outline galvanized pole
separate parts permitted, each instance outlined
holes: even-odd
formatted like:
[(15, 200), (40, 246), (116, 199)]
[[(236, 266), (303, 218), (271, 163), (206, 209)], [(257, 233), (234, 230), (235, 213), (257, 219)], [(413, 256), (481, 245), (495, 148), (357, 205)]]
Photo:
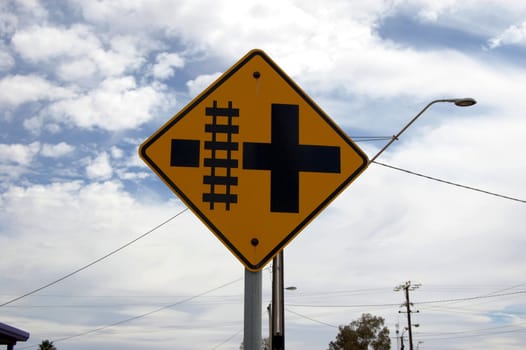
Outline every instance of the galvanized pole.
[(244, 338), (243, 342), (244, 346), (244, 350), (260, 350), (262, 339), (262, 275), (261, 271), (255, 272), (245, 269), (245, 282), (244, 305)]

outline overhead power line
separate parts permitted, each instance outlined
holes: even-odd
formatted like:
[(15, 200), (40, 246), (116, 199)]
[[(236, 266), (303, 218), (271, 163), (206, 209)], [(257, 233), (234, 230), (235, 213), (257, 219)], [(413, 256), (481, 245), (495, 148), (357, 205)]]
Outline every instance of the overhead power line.
[(237, 332), (230, 336), (226, 339), (212, 348), (212, 350), (215, 350), (219, 348), (223, 345), (227, 343), (234, 338), (240, 334), (243, 330), (244, 329), (239, 329)]
[[(188, 302), (205, 295), (216, 291), (226, 287), (235, 283), (243, 279), (242, 277), (236, 279), (205, 291), (168, 305), (163, 306), (151, 311), (119, 321), (103, 326), (98, 327), (87, 331), (72, 335), (59, 338), (53, 340), (53, 343), (61, 342), (75, 338), (91, 334), (126, 323), (140, 319), (159, 312)], [(36, 345), (32, 345), (30, 346), (22, 347), (18, 348), (21, 350), (31, 348)]]
[(0, 304), (0, 308), (1, 307), (8, 305), (40, 291), (56, 284), (86, 269), (104, 260), (129, 246), (141, 239), (147, 236), (168, 223), (189, 209), (185, 208), (173, 216), (132, 240), (116, 249), (111, 251), (105, 255), (75, 270), (55, 280), (22, 295), (12, 299)]
[[(411, 302), (415, 305), (445, 303), (461, 301), (469, 301), (473, 300), (493, 298), (513, 295), (526, 294), (526, 290), (520, 291), (505, 293), (478, 296), (461, 298), (450, 299), (434, 300), (429, 301)], [(372, 307), (378, 307), (399, 306), (399, 303), (373, 304), (347, 304), (333, 305), (300, 304), (291, 304), (287, 303), (287, 306), (294, 307), (302, 307), (325, 308), (349, 308)]]
[(478, 296), (461, 298), (451, 299), (440, 300), (430, 301), (415, 302), (414, 304), (422, 305), (423, 304), (445, 303), (463, 301), (468, 301), (481, 299), (485, 299), (498, 297), (509, 296), (513, 295), (526, 294), (526, 290), (522, 291), (519, 291), (506, 293), (494, 294), (482, 295)]
[[(494, 332), (495, 331), (499, 332), (503, 331), (507, 332), (516, 330), (516, 328), (520, 327), (519, 329), (526, 331), (526, 329), (521, 326), (526, 325), (526, 322), (520, 322), (514, 324), (498, 326), (494, 327), (481, 328), (468, 330), (455, 331), (437, 332), (433, 333), (429, 332), (419, 332), (419, 337), (442, 337), (452, 335), (465, 335), (471, 333), (476, 333), (490, 331)], [(508, 328), (512, 328), (511, 330)]]
[(492, 192), (485, 190), (479, 189), (474, 187), (468, 186), (453, 182), (426, 175), (405, 169), (397, 167), (376, 161), (371, 162), (391, 169), (392, 169), (407, 173), (413, 175), (425, 178), (431, 180), (447, 184), (466, 189), (479, 192), (490, 195), (506, 199), (523, 203), (526, 203), (526, 200), (524, 200)]
[(477, 334), (466, 334), (454, 336), (449, 335), (441, 337), (427, 336), (419, 336), (419, 339), (423, 339), (427, 341), (446, 340), (466, 338), (482, 337), (498, 335), (499, 334), (504, 334), (520, 332), (526, 332), (525, 328), (524, 327), (520, 327), (520, 328), (508, 330), (488, 332), (484, 332)]
[(288, 312), (298, 316), (305, 319), (324, 325), (334, 328), (338, 328), (338, 326), (322, 321), (316, 319), (302, 314), (298, 313), (287, 308), (285, 310)]
[(392, 136), (355, 136), (350, 138), (356, 142), (364, 142), (379, 141), (388, 140), (392, 139)]

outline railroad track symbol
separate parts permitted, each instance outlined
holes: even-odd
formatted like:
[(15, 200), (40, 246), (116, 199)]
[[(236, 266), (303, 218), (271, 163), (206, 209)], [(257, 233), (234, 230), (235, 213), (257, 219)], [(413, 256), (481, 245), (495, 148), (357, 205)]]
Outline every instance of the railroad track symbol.
[[(209, 173), (203, 176), (203, 183), (209, 187), (209, 191), (202, 194), (202, 201), (208, 203), (211, 210), (216, 209), (216, 203), (223, 203), (226, 210), (230, 210), (230, 205), (237, 202), (238, 198), (232, 187), (238, 185), (238, 177), (233, 175), (233, 170), (238, 168), (239, 161), (232, 155), (239, 150), (239, 143), (234, 141), (234, 136), (239, 133), (239, 125), (234, 122), (234, 118), (239, 118), (239, 109), (233, 107), (232, 101), (228, 101), (228, 107), (219, 107), (217, 100), (214, 100), (212, 106), (206, 107), (204, 115), (208, 119), (204, 125), (204, 130), (209, 139), (204, 141), (204, 148), (209, 154), (203, 158), (203, 166), (209, 169)], [(172, 139), (171, 143), (170, 162), (171, 167), (200, 167), (200, 140)]]

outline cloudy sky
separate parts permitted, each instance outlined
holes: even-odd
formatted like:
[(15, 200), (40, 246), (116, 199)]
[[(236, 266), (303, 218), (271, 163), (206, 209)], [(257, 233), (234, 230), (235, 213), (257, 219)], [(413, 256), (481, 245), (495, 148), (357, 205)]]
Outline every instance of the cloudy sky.
[[(54, 340), (58, 349), (238, 349), (243, 337), (243, 266), (141, 161), (136, 152), (141, 143), (246, 53), (258, 47), (272, 57), (371, 158), (387, 140), (370, 142), (367, 137), (392, 136), (433, 99), (474, 97), (479, 103), (463, 109), (448, 103), (436, 103), (376, 161), (402, 170), (374, 163), (285, 249), (285, 283), (298, 289), (286, 292), (286, 348), (309, 350), (325, 349), (342, 326), (367, 312), (384, 317), (396, 349), (395, 329), (406, 325), (405, 314), (398, 312), (405, 296), (392, 288), (408, 280), (423, 284), (410, 294), (415, 310), (414, 342), (422, 349), (523, 349), (526, 342), (525, 165), (526, 2), (513, 0), (226, 1), (165, 0), (65, 1), (5, 0), (0, 2), (0, 205), (0, 321), (31, 332), (30, 340), (16, 347), (34, 349), (44, 339)], [(500, 197), (412, 175), (402, 169), (509, 197)], [(270, 301), (270, 271), (263, 269), (263, 309)], [(263, 334), (268, 333), (267, 316), (263, 311)], [(67, 276), (62, 280), (25, 297), (18, 298)]]

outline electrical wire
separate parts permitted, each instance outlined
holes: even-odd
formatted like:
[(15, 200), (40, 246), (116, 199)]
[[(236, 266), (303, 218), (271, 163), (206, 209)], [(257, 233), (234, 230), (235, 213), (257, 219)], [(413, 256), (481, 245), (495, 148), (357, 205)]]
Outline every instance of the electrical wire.
[(514, 201), (520, 202), (526, 204), (526, 200), (524, 200), (492, 192), (480, 189), (473, 187), (460, 184), (430, 176), (419, 173), (390, 165), (376, 161), (372, 161), (372, 163), (403, 172), (413, 175), (425, 178), (431, 180), (447, 184), (466, 189), (479, 192), (490, 195)]
[(423, 304), (445, 303), (455, 302), (462, 301), (469, 301), (483, 299), (498, 297), (514, 295), (522, 294), (526, 294), (526, 291), (519, 291), (515, 292), (494, 294), (483, 295), (471, 297), (461, 298), (452, 299), (440, 300), (432, 301), (414, 302), (414, 304), (422, 305)]
[(360, 308), (365, 307), (369, 308), (376, 307), (388, 307), (399, 306), (400, 304), (401, 303), (397, 303), (375, 304), (354, 304), (342, 305), (344, 304), (336, 305), (331, 305), (325, 304), (321, 305), (309, 304), (292, 304), (288, 303), (285, 305), (293, 307), (302, 307), (323, 308)]
[(356, 142), (365, 142), (378, 141), (391, 140), (392, 138), (392, 136), (354, 136), (350, 138)]
[[(7, 306), (7, 308), (40, 308), (44, 309), (49, 308), (97, 308), (142, 306), (145, 307), (158, 306), (160, 302), (122, 302), (120, 303), (103, 303), (71, 304), (35, 304), (13, 305)], [(479, 299), (485, 299), (494, 297), (518, 295), (526, 293), (526, 291), (519, 291), (504, 293), (503, 292), (524, 286), (526, 283), (523, 283), (508, 287), (489, 293), (472, 297), (440, 300), (417, 302), (414, 303), (420, 305), (442, 303), (455, 303)], [(242, 295), (235, 295), (225, 295), (211, 297), (219, 300), (201, 301), (193, 304), (200, 305), (219, 305), (238, 304)], [(383, 291), (387, 288), (372, 288), (370, 289), (361, 289), (323, 293), (306, 294), (301, 297), (324, 296), (345, 293), (344, 296), (348, 293), (370, 291)], [(101, 296), (95, 298), (157, 298), (184, 298), (187, 296), (162, 296), (158, 295), (152, 296)], [(400, 303), (386, 303), (384, 304), (370, 304), (348, 305), (335, 305), (331, 307), (379, 307), (379, 308), (396, 306)], [(307, 305), (301, 304), (288, 303), (289, 306), (295, 306), (306, 307)], [(75, 296), (75, 298), (94, 298), (94, 296)], [(473, 313), (473, 311), (467, 311), (464, 313)], [(68, 296), (61, 295), (61, 299)], [(294, 299), (299, 298), (295, 295)], [(435, 310), (440, 312), (440, 309)], [(308, 305), (314, 307), (314, 305)]]
[[(526, 294), (526, 291), (515, 291), (517, 292), (504, 293), (478, 296), (461, 298), (451, 299), (436, 300), (430, 301), (413, 302), (414, 305), (432, 304), (441, 303), (447, 303), (461, 301), (469, 301), (474, 300), (491, 298), (514, 295), (522, 294)], [(287, 304), (288, 306), (297, 307), (304, 307), (327, 308), (349, 308), (372, 307), (380, 307), (399, 306), (401, 303), (387, 303), (385, 304), (361, 304), (339, 305), (324, 305), (302, 304)]]
[[(487, 331), (491, 331), (502, 330), (508, 328), (516, 328), (526, 324), (526, 322), (521, 322), (511, 325), (507, 325), (492, 327), (483, 328), (468, 330), (457, 331), (443, 332), (429, 333), (423, 332), (419, 332), (420, 337), (442, 337), (446, 335), (464, 334), (469, 333), (473, 333)], [(505, 332), (512, 331), (516, 331), (516, 329), (509, 329)], [(523, 326), (520, 330), (526, 330)]]
[(126, 248), (139, 240), (147, 236), (168, 223), (174, 219), (188, 210), (188, 208), (185, 208), (173, 216), (132, 240), (116, 249), (111, 251), (105, 255), (75, 270), (59, 278), (40, 287), (8, 301), (0, 304), (0, 308), (1, 307), (8, 305), (40, 291), (56, 284), (104, 260), (122, 250)]
[(235, 337), (239, 335), (243, 330), (241, 329), (223, 341), (212, 348), (212, 350), (215, 350), (219, 348), (223, 345), (227, 343)]
[(426, 313), (450, 314), (472, 315), (479, 316), (487, 316), (488, 311), (479, 308), (479, 309), (475, 310), (471, 308), (459, 307), (437, 306), (427, 306), (419, 305), (419, 310)]
[(497, 331), (485, 333), (468, 335), (448, 336), (443, 337), (423, 336), (419, 336), (419, 339), (423, 339), (427, 341), (444, 340), (458, 339), (465, 338), (482, 337), (503, 334), (521, 332), (526, 332), (526, 328), (520, 328), (518, 329), (501, 331)]
[(293, 314), (305, 319), (324, 325), (334, 328), (338, 328), (338, 326), (333, 325), (326, 322), (315, 319), (302, 314), (298, 313), (287, 308), (285, 308), (286, 311)]
[[(240, 281), (244, 278), (242, 277), (236, 279), (200, 293), (189, 297), (177, 302), (167, 305), (161, 307), (145, 313), (135, 316), (119, 321), (103, 326), (98, 327), (87, 331), (72, 335), (59, 338), (52, 340), (53, 343), (61, 342), (91, 334), (110, 328), (143, 318), (159, 312), (188, 302), (198, 298), (205, 295), (226, 287)], [(24, 347), (19, 347), (20, 350), (34, 347), (34, 345)]]

